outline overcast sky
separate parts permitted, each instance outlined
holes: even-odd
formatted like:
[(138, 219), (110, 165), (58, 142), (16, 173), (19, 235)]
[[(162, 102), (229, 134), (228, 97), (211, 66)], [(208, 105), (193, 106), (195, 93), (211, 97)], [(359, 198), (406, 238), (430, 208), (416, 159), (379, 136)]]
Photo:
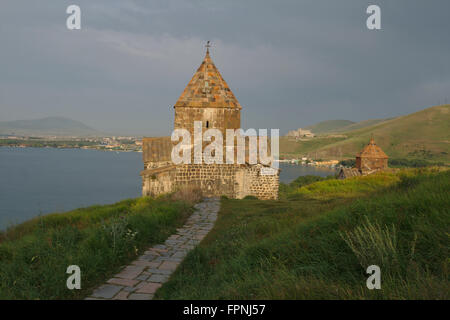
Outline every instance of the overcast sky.
[[(173, 106), (204, 57), (206, 39), (212, 41), (211, 57), (242, 106), (242, 127), (247, 128), (280, 128), (283, 132), (324, 120), (345, 119), (356, 121), (372, 118), (385, 118), (409, 113), (434, 105), (450, 102), (450, 0), (417, 1), (311, 0), (178, 0), (73, 0), (69, 1), (55, 0), (0, 0), (0, 121), (60, 116), (71, 118), (103, 131), (122, 134), (169, 135), (173, 126)], [(80, 5), (82, 12), (82, 29), (70, 31), (66, 27), (66, 7), (71, 4)], [(381, 6), (381, 30), (368, 30), (366, 26), (366, 9), (370, 3)]]

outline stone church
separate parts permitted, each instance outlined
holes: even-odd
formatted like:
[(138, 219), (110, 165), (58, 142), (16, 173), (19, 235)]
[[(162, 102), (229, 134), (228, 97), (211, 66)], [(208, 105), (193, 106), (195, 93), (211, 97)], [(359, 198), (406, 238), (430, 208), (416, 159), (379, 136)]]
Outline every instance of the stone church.
[(353, 168), (342, 168), (338, 174), (338, 178), (343, 179), (350, 177), (355, 176), (367, 175), (378, 171), (383, 170), (388, 168), (388, 157), (384, 151), (376, 144), (372, 136), (369, 142), (356, 156), (355, 167)]
[[(279, 172), (277, 168), (274, 174), (262, 174), (262, 170), (270, 166), (259, 163), (251, 164), (247, 161), (243, 164), (228, 164), (224, 161), (222, 165), (216, 163), (210, 164), (200, 163), (180, 164), (176, 165), (172, 161), (171, 155), (174, 144), (169, 137), (143, 138), (143, 155), (144, 169), (141, 173), (142, 179), (142, 192), (144, 196), (156, 196), (161, 194), (175, 191), (180, 188), (193, 187), (201, 190), (203, 196), (209, 197), (222, 195), (232, 198), (242, 198), (249, 195), (262, 199), (278, 199)], [(186, 129), (194, 137), (194, 121), (201, 121), (203, 133), (209, 129), (220, 129), (224, 138), (226, 129), (241, 129), (241, 111), (242, 107), (214, 64), (209, 54), (209, 46), (207, 46), (205, 58), (180, 96), (174, 107), (175, 114), (174, 129)]]

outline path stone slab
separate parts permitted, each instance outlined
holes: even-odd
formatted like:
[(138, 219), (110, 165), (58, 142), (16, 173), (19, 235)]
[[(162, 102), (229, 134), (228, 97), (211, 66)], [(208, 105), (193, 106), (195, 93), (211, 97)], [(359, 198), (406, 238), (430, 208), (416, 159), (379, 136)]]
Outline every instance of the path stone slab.
[(168, 275), (157, 274), (153, 274), (148, 280), (149, 282), (162, 283), (168, 280)]
[(214, 223), (217, 218), (217, 214), (220, 208), (220, 200), (217, 198), (212, 198), (195, 205), (197, 211), (192, 214), (182, 228), (177, 228), (177, 233), (169, 237), (164, 244), (159, 244), (147, 249), (144, 253), (123, 270), (94, 291), (92, 295), (86, 299), (107, 300), (151, 300), (158, 289), (168, 280), (170, 276), (189, 252), (202, 240), (213, 227)]
[(178, 262), (168, 261), (163, 261), (163, 262), (159, 267), (159, 269), (163, 270), (167, 270), (174, 271), (177, 267), (179, 263)]
[(129, 294), (129, 292), (128, 292), (121, 290), (123, 291), (121, 291), (112, 299), (117, 300), (127, 300), (127, 298)]
[(147, 267), (153, 268), (157, 268), (160, 264), (159, 262), (154, 262), (142, 260), (137, 260), (132, 263), (132, 264), (136, 266)]
[(106, 285), (103, 285), (98, 288), (93, 292), (92, 297), (99, 298), (110, 299), (114, 297), (123, 287), (121, 286), (105, 284)]
[(159, 283), (150, 282), (148, 283), (147, 283), (137, 290), (136, 293), (140, 293), (153, 294), (155, 293), (157, 289), (159, 289), (162, 285)]
[(175, 252), (172, 256), (172, 258), (184, 258), (186, 256), (187, 252), (185, 251), (177, 251), (179, 252)]
[(149, 275), (143, 274), (139, 275), (141, 276), (136, 277), (136, 280), (144, 281), (148, 279), (149, 277)]
[(151, 300), (153, 298), (153, 294), (143, 294), (133, 293), (128, 296), (128, 300)]
[(127, 279), (116, 278), (112, 278), (107, 281), (107, 283), (112, 284), (124, 286), (132, 287), (136, 285), (139, 281)]
[(159, 256), (160, 255), (152, 254), (148, 254), (141, 256), (138, 260), (148, 261), (152, 261), (158, 258)]
[(173, 272), (171, 270), (155, 269), (149, 269), (149, 272), (152, 274), (160, 274), (169, 275)]
[(126, 279), (133, 279), (140, 275), (145, 268), (146, 267), (140, 266), (135, 266), (131, 265), (126, 267), (118, 274), (114, 277)]

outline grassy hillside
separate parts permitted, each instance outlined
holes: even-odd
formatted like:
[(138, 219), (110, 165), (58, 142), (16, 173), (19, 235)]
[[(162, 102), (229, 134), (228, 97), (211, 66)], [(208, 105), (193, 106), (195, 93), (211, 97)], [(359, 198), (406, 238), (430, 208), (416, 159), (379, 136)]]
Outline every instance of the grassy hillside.
[(355, 154), (361, 150), (373, 133), (376, 143), (392, 158), (423, 159), (428, 160), (450, 162), (450, 105), (443, 105), (426, 109), (415, 113), (385, 121), (370, 126), (355, 130), (344, 132), (342, 138), (328, 137), (321, 137), (307, 141), (294, 141), (285, 137), (280, 140), (280, 154), (289, 157), (301, 155), (306, 155), (313, 158), (330, 159), (354, 158)]
[(289, 158), (303, 156), (307, 155), (312, 158), (319, 159), (319, 157), (314, 153), (319, 149), (330, 145), (346, 139), (346, 136), (340, 137), (316, 137), (312, 139), (301, 141), (296, 141), (295, 139), (288, 137), (280, 137), (280, 158)]
[(315, 134), (319, 134), (331, 132), (338, 130), (340, 128), (346, 127), (355, 123), (355, 122), (348, 120), (326, 120), (328, 121), (323, 121), (313, 125), (303, 128), (309, 130)]
[[(450, 186), (450, 171), (440, 172), (436, 170), (403, 170), (396, 172), (386, 172), (366, 177), (357, 177), (340, 181), (329, 179), (307, 184), (312, 180), (309, 176), (303, 184), (302, 177), (292, 185), (284, 187), (280, 201), (237, 200), (223, 199), (219, 217), (214, 228), (196, 249), (192, 251), (167, 283), (156, 293), (156, 297), (162, 299), (450, 299), (449, 257), (450, 197), (448, 193)], [(381, 290), (369, 290), (366, 286), (366, 268), (373, 263), (381, 268)]]
[(360, 129), (375, 125), (386, 121), (394, 119), (395, 118), (388, 118), (384, 119), (373, 119), (365, 120), (351, 124), (347, 126), (338, 128), (332, 132), (336, 133), (339, 133), (351, 131)]
[(387, 119), (374, 119), (364, 120), (359, 122), (355, 122), (348, 120), (331, 120), (323, 121), (313, 125), (304, 128), (304, 129), (311, 130), (314, 134), (318, 135), (322, 135), (334, 133), (338, 133), (355, 130), (374, 125), (391, 119), (385, 118)]
[[(119, 271), (120, 267), (132, 261), (147, 246), (164, 241), (169, 235), (174, 233), (177, 227), (182, 225), (192, 209), (188, 203), (166, 197), (157, 199), (143, 198), (122, 201), (114, 205), (95, 206), (59, 214), (52, 214), (36, 218), (12, 228), (0, 235), (0, 299), (75, 299), (84, 298), (94, 288)], [(69, 265), (78, 265), (81, 270), (81, 290), (68, 290), (66, 286), (67, 275), (66, 270)]]

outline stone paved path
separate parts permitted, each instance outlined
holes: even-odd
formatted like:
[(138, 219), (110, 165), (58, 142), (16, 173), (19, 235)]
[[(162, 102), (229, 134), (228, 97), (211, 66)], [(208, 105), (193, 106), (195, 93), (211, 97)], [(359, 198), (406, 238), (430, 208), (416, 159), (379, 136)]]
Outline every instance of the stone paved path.
[(193, 249), (207, 234), (212, 228), (216, 219), (220, 206), (220, 200), (217, 198), (208, 198), (195, 205), (196, 210), (188, 219), (185, 225), (181, 228), (177, 228), (177, 233), (169, 237), (164, 244), (159, 244), (150, 248), (142, 255), (119, 273), (107, 281), (107, 283), (97, 288), (87, 299), (116, 300), (148, 300), (152, 299), (157, 289), (161, 287), (164, 282), (166, 282), (189, 251)]

